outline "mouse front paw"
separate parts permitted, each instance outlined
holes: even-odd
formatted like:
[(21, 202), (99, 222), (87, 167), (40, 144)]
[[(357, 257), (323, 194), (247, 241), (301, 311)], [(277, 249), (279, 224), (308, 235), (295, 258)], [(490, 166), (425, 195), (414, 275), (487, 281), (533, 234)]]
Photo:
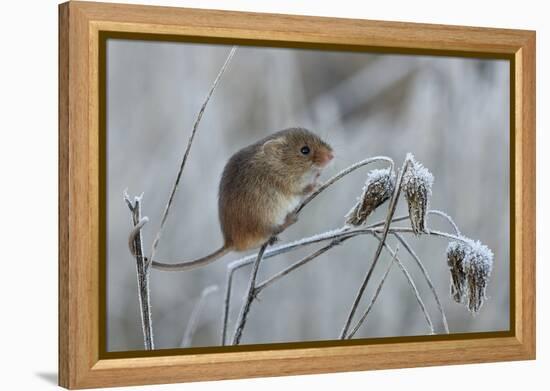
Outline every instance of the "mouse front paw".
[(269, 240), (268, 245), (271, 246), (272, 246), (279, 241), (279, 238), (276, 236), (272, 236)]
[(292, 225), (298, 221), (298, 216), (296, 213), (292, 212), (285, 217), (285, 219), (284, 223), (278, 226), (273, 230), (272, 235), (275, 236), (281, 233), (291, 225)]
[(311, 183), (304, 187), (302, 191), (302, 195), (308, 195), (316, 190), (317, 190), (318, 186), (316, 183)]
[(290, 213), (286, 215), (284, 226), (285, 228), (296, 223), (298, 220), (298, 214), (293, 212)]

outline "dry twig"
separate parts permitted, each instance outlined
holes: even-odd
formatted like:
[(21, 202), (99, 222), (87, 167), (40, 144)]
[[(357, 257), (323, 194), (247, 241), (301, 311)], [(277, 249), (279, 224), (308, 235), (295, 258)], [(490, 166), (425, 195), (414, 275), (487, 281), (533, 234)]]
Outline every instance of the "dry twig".
[(373, 306), (376, 301), (387, 278), (397, 258), (398, 247), (396, 248), (393, 257), (389, 263), (387, 268), (374, 294), (372, 299), (364, 313), (356, 325), (346, 338), (349, 339), (353, 338), (356, 333), (365, 321)]
[(258, 254), (252, 270), (247, 291), (245, 298), (244, 304), (241, 310), (233, 339), (233, 345), (238, 345), (241, 339), (243, 330), (245, 326), (252, 301), (253, 301), (256, 293), (256, 288), (255, 286), (260, 264), (264, 253), (270, 242), (270, 239), (262, 245)]
[(143, 243), (141, 229), (148, 219), (141, 217), (141, 209), (142, 195), (134, 197), (134, 203), (125, 191), (124, 199), (132, 215), (132, 223), (134, 227), (130, 235), (129, 243), (132, 253), (136, 260), (136, 265), (138, 288), (138, 295), (140, 307), (141, 320), (144, 343), (145, 350), (154, 350), (154, 340), (152, 328), (152, 322), (150, 300), (149, 277), (149, 270), (146, 264), (146, 260), (143, 254)]
[(198, 320), (205, 303), (208, 296), (218, 291), (219, 287), (216, 285), (210, 285), (203, 290), (191, 314), (181, 342), (179, 347), (187, 347), (191, 346), (193, 336), (197, 329), (198, 325)]
[(430, 277), (428, 272), (424, 265), (418, 256), (409, 244), (400, 233), (393, 233), (393, 234), (399, 241), (408, 252), (418, 265), (428, 284), (430, 289), (432, 292), (436, 301), (438, 308), (442, 318), (442, 322), (446, 333), (449, 334), (449, 328), (446, 316), (441, 302), (433, 284)]

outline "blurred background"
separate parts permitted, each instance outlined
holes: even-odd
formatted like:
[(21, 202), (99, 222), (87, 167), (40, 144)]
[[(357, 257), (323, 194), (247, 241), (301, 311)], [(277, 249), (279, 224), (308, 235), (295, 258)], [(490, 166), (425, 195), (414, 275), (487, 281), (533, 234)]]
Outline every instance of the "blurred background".
[[(426, 266), (445, 309), (451, 333), (505, 330), (509, 328), (510, 211), (509, 174), (509, 63), (505, 61), (427, 56), (377, 54), (249, 47), (239, 48), (206, 109), (156, 255), (161, 260), (190, 260), (216, 250), (222, 242), (217, 217), (217, 186), (224, 164), (235, 151), (275, 131), (292, 126), (306, 126), (324, 137), (336, 151), (335, 163), (322, 175), (325, 179), (358, 160), (377, 155), (390, 156), (399, 167), (409, 151), (435, 175), (431, 208), (442, 210), (453, 216), (463, 234), (489, 246), (495, 254), (487, 301), (476, 317), (450, 298), (450, 278), (445, 255), (447, 241), (437, 237), (408, 238)], [(228, 52), (230, 46), (136, 41), (110, 39), (107, 48), (107, 351), (143, 350), (135, 266), (126, 243), (131, 226), (130, 215), (122, 196), (125, 189), (132, 195), (143, 193), (143, 214), (151, 219), (144, 229), (145, 250), (148, 254), (197, 113)], [(377, 240), (361, 236), (339, 246), (269, 287), (253, 305), (241, 344), (325, 340), (337, 338), (376, 249)], [(204, 268), (178, 273), (151, 271), (151, 299), (156, 348), (219, 346), (227, 263), (244, 255), (232, 253)], [(398, 268), (393, 268), (379, 297), (357, 338), (429, 334), (425, 319), (405, 278)], [(360, 193), (369, 169), (384, 167), (380, 164), (354, 172), (323, 193), (301, 213), (299, 222), (280, 235), (281, 243), (339, 227)], [(444, 331), (433, 296), (413, 260), (402, 250), (399, 255), (415, 282), (439, 333)], [(313, 250), (313, 246), (264, 261), (259, 271), (262, 280)], [(239, 271), (234, 283), (229, 332), (231, 336), (251, 268)], [(215, 284), (219, 289), (205, 298), (192, 337), (183, 342), (186, 328), (204, 289)], [(384, 252), (358, 311), (365, 310), (390, 259)], [(429, 217), (428, 227), (453, 232), (450, 225), (436, 216)], [(368, 219), (372, 222), (385, 217), (387, 204)], [(406, 214), (406, 203), (401, 199), (396, 215)]]

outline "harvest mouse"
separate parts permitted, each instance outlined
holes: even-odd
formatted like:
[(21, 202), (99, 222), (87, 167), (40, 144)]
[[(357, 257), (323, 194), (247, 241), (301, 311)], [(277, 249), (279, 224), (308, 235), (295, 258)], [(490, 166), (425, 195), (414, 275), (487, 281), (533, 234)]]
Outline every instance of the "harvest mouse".
[(239, 150), (226, 163), (220, 182), (218, 208), (220, 225), (224, 240), (224, 244), (219, 249), (208, 255), (201, 258), (176, 264), (161, 263), (153, 260), (152, 267), (159, 270), (182, 271), (205, 265), (221, 257), (231, 251), (243, 251), (258, 247), (297, 221), (294, 211), (304, 197), (315, 190), (317, 180), (322, 170), (333, 158), (332, 148), (318, 136), (305, 128), (289, 128), (275, 133)]

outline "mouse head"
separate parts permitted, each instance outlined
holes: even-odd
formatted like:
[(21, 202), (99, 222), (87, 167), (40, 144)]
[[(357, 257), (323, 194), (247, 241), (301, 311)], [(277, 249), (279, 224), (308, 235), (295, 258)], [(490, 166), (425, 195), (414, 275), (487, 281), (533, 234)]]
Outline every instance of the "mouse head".
[(312, 132), (304, 128), (289, 128), (276, 133), (265, 140), (262, 147), (265, 154), (272, 159), (274, 163), (288, 171), (290, 175), (302, 175), (310, 171), (319, 171), (327, 165), (333, 158), (333, 151), (331, 147), (318, 136)]

